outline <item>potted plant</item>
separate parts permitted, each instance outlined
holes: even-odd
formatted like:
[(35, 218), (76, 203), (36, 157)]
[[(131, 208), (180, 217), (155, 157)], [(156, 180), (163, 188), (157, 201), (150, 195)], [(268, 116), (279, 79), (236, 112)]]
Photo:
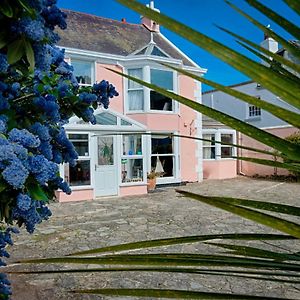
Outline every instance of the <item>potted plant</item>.
[(147, 174), (147, 190), (150, 191), (155, 189), (156, 187), (156, 178), (158, 174), (156, 172), (152, 171), (151, 172)]

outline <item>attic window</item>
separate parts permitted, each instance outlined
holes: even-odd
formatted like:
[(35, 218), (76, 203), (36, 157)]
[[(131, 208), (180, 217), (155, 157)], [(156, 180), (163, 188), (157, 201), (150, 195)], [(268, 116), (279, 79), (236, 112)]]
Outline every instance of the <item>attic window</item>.
[(146, 53), (147, 47), (144, 48), (140, 51), (137, 53), (135, 54), (138, 55), (144, 55)]
[(134, 54), (137, 55), (150, 55), (164, 57), (169, 57), (165, 53), (156, 46), (155, 45), (154, 43), (150, 43), (149, 45), (145, 47), (141, 50)]
[(160, 49), (155, 46), (154, 46), (152, 51), (151, 54), (152, 55), (164, 57), (167, 57), (167, 55), (163, 53)]

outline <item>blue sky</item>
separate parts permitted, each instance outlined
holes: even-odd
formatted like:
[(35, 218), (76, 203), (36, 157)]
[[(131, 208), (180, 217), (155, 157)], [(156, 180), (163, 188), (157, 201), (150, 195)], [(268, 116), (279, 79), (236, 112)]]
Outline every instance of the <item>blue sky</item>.
[[(155, 5), (161, 12), (170, 16), (205, 34), (234, 48), (246, 52), (238, 46), (234, 39), (219, 30), (214, 24), (222, 26), (248, 38), (257, 43), (261, 42), (263, 35), (258, 29), (233, 10), (222, 0), (155, 0)], [(235, 84), (247, 80), (244, 75), (236, 71), (211, 55), (168, 30), (161, 28), (161, 32), (199, 65), (204, 68), (208, 68), (207, 78), (226, 85)], [(59, 7), (88, 13), (117, 20), (124, 18), (131, 23), (140, 23), (140, 15), (119, 4), (114, 0), (89, 0), (85, 1), (79, 0), (58, 0)], [(232, 0), (232, 2), (256, 18), (262, 23), (266, 25), (270, 24), (272, 29), (276, 31), (279, 30), (282, 35), (287, 38), (292, 38), (255, 10), (247, 5), (244, 0)], [(266, 4), (271, 3), (272, 9), (289, 19), (295, 22), (300, 22), (299, 17), (293, 12), (280, 0), (273, 0), (271, 1), (261, 0), (261, 2)], [(147, 4), (151, 0), (138, 0), (142, 3)], [(204, 90), (211, 89), (204, 86)]]

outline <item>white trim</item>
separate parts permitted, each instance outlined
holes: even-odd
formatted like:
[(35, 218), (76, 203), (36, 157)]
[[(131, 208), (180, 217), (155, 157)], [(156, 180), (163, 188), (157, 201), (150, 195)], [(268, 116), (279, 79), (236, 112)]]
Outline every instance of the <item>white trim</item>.
[[(232, 144), (236, 144), (236, 132), (235, 130), (225, 129), (203, 129), (202, 132), (203, 135), (208, 134), (214, 134), (215, 136), (215, 141), (221, 142), (221, 135), (224, 134), (229, 134), (233, 135), (233, 139)], [(203, 161), (207, 161), (224, 160), (237, 160), (234, 158), (222, 158), (221, 155), (221, 148), (224, 147), (232, 147), (233, 150), (232, 155), (233, 156), (237, 156), (237, 148), (233, 146), (229, 145), (223, 145), (219, 143), (215, 143), (214, 147), (215, 149), (215, 158), (207, 159), (203, 158)], [(202, 150), (204, 147), (206, 146), (202, 146)]]
[[(132, 63), (137, 64), (141, 67), (142, 65), (149, 64), (149, 62), (160, 63), (168, 63), (182, 66), (184, 70), (199, 73), (205, 74), (207, 71), (207, 69), (202, 68), (195, 64), (195, 66), (184, 66), (182, 60), (169, 57), (164, 57), (149, 55), (138, 55), (131, 56), (133, 55), (126, 56), (110, 54), (99, 52), (92, 51), (60, 46), (61, 49), (65, 49), (66, 56), (71, 57), (78, 58), (76, 59), (94, 60), (98, 63), (111, 64), (115, 64), (119, 65), (121, 61), (124, 65), (124, 66), (128, 67)], [(190, 60), (185, 54), (178, 49), (181, 54), (189, 60)], [(177, 47), (172, 44), (175, 48)]]
[(294, 126), (288, 124), (286, 125), (273, 126), (265, 127), (260, 127), (260, 129), (265, 129), (263, 130), (270, 129), (279, 129), (290, 128), (294, 128)]
[(84, 58), (79, 56), (73, 55), (72, 54), (69, 58), (69, 65), (70, 63), (72, 67), (72, 61), (76, 61), (90, 63), (91, 65), (90, 76), (91, 74), (91, 83), (89, 84), (81, 84), (79, 83), (80, 86), (85, 87), (87, 86), (88, 87), (93, 85), (96, 81), (96, 69), (97, 63), (95, 59), (88, 58), (84, 57)]
[[(81, 185), (71, 186), (69, 182), (70, 182), (70, 177), (68, 183), (72, 191), (75, 190), (90, 189), (94, 189), (93, 181), (94, 179), (94, 175), (92, 171), (93, 151), (92, 146), (92, 142), (91, 140), (92, 136), (90, 131), (79, 131), (81, 132), (70, 130), (71, 131), (66, 130), (67, 137), (70, 134), (87, 134), (88, 136), (88, 145), (89, 155), (87, 156), (78, 156), (78, 160), (77, 158), (76, 161), (80, 161), (89, 160), (90, 162), (90, 184), (88, 185)], [(60, 175), (65, 181), (65, 164), (67, 163), (64, 163), (60, 164)]]
[[(196, 147), (195, 154), (197, 161), (197, 165), (195, 166), (197, 174), (198, 179), (198, 183), (199, 182), (203, 181), (203, 143), (201, 140), (197, 140), (196, 143)], [(198, 112), (194, 111), (196, 112), (196, 119), (195, 123), (196, 131), (196, 137), (202, 138), (202, 114)], [(202, 104), (202, 83), (195, 80), (196, 87), (195, 92), (195, 98), (198, 103)]]
[[(159, 110), (155, 110), (151, 109), (150, 100), (150, 95), (151, 89), (143, 86), (143, 90), (144, 110), (128, 110), (128, 80), (126, 80), (124, 88), (125, 92), (125, 97), (126, 101), (124, 106), (125, 110), (125, 114), (142, 114), (146, 113), (155, 114), (163, 114), (170, 115), (179, 114), (179, 104), (172, 99), (172, 111)], [(171, 70), (163, 66), (160, 66), (156, 64), (152, 65), (149, 64), (142, 67), (128, 67), (125, 69), (126, 75), (130, 69), (138, 69), (136, 68), (142, 69), (142, 74), (143, 78), (142, 79), (146, 82), (151, 82), (151, 71), (152, 69), (165, 71), (173, 73), (173, 88), (171, 92), (178, 93), (178, 75), (177, 71)]]
[[(117, 55), (98, 52), (73, 48), (65, 47), (59, 47), (66, 50), (65, 51), (65, 52), (67, 56), (72, 56), (77, 58), (78, 59), (83, 59), (88, 58), (91, 60), (95, 58), (97, 62), (101, 63), (97, 59), (99, 59), (106, 60), (111, 62), (111, 64), (116, 64), (116, 62), (125, 62), (123, 63), (130, 62), (136, 62), (148, 60), (151, 61), (163, 62), (167, 62), (175, 64), (180, 65), (182, 64), (182, 60), (177, 59), (169, 57), (162, 57), (150, 55), (128, 56)], [(101, 61), (102, 64), (104, 62), (102, 61)], [(198, 71), (199, 73), (199, 68)]]
[[(103, 125), (95, 124), (97, 125), (87, 124), (78, 124), (76, 123), (82, 119), (78, 118), (80, 117), (74, 116), (69, 119), (69, 123), (64, 126), (66, 130), (86, 130), (95, 131), (99, 130), (106, 131), (120, 131), (124, 132), (129, 131), (144, 131), (148, 128), (145, 125), (122, 114), (110, 109), (105, 109), (100, 107), (94, 111), (95, 115), (100, 113), (105, 112), (109, 113), (117, 117), (117, 125)], [(120, 120), (123, 120), (130, 123), (134, 126), (131, 126), (121, 125)]]
[[(151, 41), (146, 45), (130, 54), (127, 56), (137, 56), (135, 55), (144, 56), (155, 56), (159, 57), (172, 58), (172, 57), (159, 47), (152, 39), (152, 32), (151, 35)], [(153, 55), (151, 54), (154, 48), (155, 47), (161, 51), (165, 56)], [(144, 54), (139, 54), (141, 55), (137, 54), (144, 49), (146, 49)]]
[[(180, 143), (179, 137), (173, 137), (175, 136), (171, 137), (173, 141), (173, 153), (162, 154), (158, 154), (160, 156), (172, 156), (173, 158), (173, 176), (167, 177), (158, 177), (157, 180), (157, 184), (161, 184), (176, 183), (181, 182), (180, 173), (181, 175), (180, 166)], [(148, 148), (146, 149), (149, 149), (148, 166), (147, 172), (152, 170), (151, 169), (151, 160), (152, 156), (156, 156), (157, 154), (152, 154), (152, 146), (151, 137), (155, 138), (157, 136), (147, 135), (148, 139)], [(149, 131), (149, 133), (158, 133), (162, 135), (162, 136), (172, 134), (178, 134), (178, 132), (176, 131), (171, 131), (165, 130), (167, 131)]]

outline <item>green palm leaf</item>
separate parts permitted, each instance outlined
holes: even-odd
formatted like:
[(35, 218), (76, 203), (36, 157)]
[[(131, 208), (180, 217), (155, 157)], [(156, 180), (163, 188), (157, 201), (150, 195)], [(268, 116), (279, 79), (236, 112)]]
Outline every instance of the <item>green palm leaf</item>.
[(208, 197), (189, 192), (181, 190), (175, 190), (179, 193), (185, 196), (199, 201), (210, 205), (227, 211), (245, 218), (267, 226), (280, 231), (291, 235), (300, 238), (300, 225), (283, 219), (256, 211), (251, 209), (240, 207), (239, 205), (231, 204), (227, 203), (226, 201), (222, 201), (222, 197)]
[(285, 3), (296, 12), (300, 15), (300, 2), (297, 0), (284, 0)]
[(176, 245), (190, 243), (195, 243), (209, 240), (220, 239), (243, 240), (286, 240), (295, 239), (295, 237), (290, 236), (286, 235), (274, 234), (263, 234), (241, 233), (236, 233), (232, 234), (224, 234), (204, 235), (200, 235), (183, 237), (179, 237), (160, 239), (148, 240), (135, 242), (116, 245), (104, 247), (83, 251), (78, 252), (70, 254), (70, 256), (82, 255), (99, 254), (107, 252), (115, 252), (131, 250), (148, 248), (157, 247), (163, 247), (171, 245)]
[(284, 214), (296, 216), (300, 216), (300, 207), (287, 205), (279, 203), (261, 201), (246, 199), (235, 198), (223, 197), (222, 198), (218, 197), (211, 197), (213, 196), (209, 197), (212, 199), (216, 199), (217, 201), (221, 199), (222, 201), (230, 204), (242, 206), (249, 207), (262, 210), (270, 211)]
[(240, 41), (237, 41), (237, 43), (258, 57), (262, 59), (261, 60), (265, 61), (273, 70), (278, 72), (283, 75), (289, 77), (289, 79), (294, 81), (296, 84), (300, 83), (299, 77), (289, 72), (288, 69), (281, 65), (279, 62), (264, 55), (248, 46), (244, 43)]
[(298, 39), (300, 39), (300, 28), (285, 18), (281, 16), (271, 9), (256, 0), (246, 0), (247, 3), (258, 10), (259, 11), (275, 22), (283, 28), (292, 35)]
[(300, 261), (300, 255), (296, 254), (282, 253), (275, 252), (273, 251), (265, 250), (253, 247), (245, 246), (234, 245), (221, 243), (212, 243), (208, 242), (205, 244), (207, 244), (227, 249), (234, 250), (226, 253), (244, 256), (251, 257), (257, 257), (270, 259), (278, 261), (288, 261), (286, 260)]
[(262, 159), (249, 157), (244, 157), (240, 156), (238, 157), (232, 157), (234, 158), (245, 161), (248, 161), (253, 163), (265, 165), (273, 167), (277, 167), (279, 168), (286, 169), (293, 172), (300, 172), (300, 164), (284, 163), (273, 160)]
[[(266, 54), (261, 56), (265, 58), (271, 57), (274, 61), (275, 61), (280, 63), (290, 68), (295, 71), (300, 73), (300, 66), (292, 61), (288, 60), (281, 56), (266, 49), (243, 37), (223, 27), (216, 25), (216, 27), (232, 36), (245, 43), (262, 53)], [(286, 73), (290, 76), (294, 76), (291, 72)], [(299, 82), (300, 78), (296, 77)]]
[[(297, 57), (300, 57), (300, 50), (297, 46), (292, 43), (289, 42), (279, 35), (272, 30), (260, 23), (249, 15), (247, 14), (229, 1), (225, 0), (226, 3), (235, 10), (247, 19), (261, 30), (267, 35), (271, 37), (275, 40), (279, 42), (284, 48), (292, 54)], [(284, 28), (284, 24), (279, 24)], [(269, 17), (271, 16), (267, 15), (265, 16)]]
[[(230, 276), (228, 277), (245, 278), (255, 280), (262, 280), (267, 281), (288, 283), (299, 284), (300, 280), (287, 279), (290, 278), (296, 278), (300, 277), (300, 275), (290, 272), (275, 272), (253, 271), (251, 270), (243, 271), (239, 269), (235, 270), (219, 269), (211, 268), (213, 269), (197, 268), (186, 268), (178, 267), (174, 268), (166, 267), (159, 267), (155, 268), (151, 267), (134, 267), (126, 268), (122, 267), (112, 268), (107, 267), (105, 268), (93, 268), (77, 269), (51, 270), (19, 271), (6, 271), (6, 273), (11, 274), (48, 274), (89, 273), (125, 272), (147, 272), (170, 273), (183, 273), (188, 274), (207, 275)], [(273, 276), (279, 276), (284, 278), (276, 278)], [(284, 277), (289, 277), (285, 280)]]
[[(214, 55), (256, 81), (262, 84), (272, 92), (296, 107), (300, 108), (300, 99), (294, 96), (296, 95), (300, 95), (300, 86), (292, 82), (287, 78), (237, 52), (210, 38), (202, 33), (198, 32), (187, 26), (149, 8), (148, 8), (134, 0), (116, 0), (119, 2), (136, 11), (141, 14), (150, 18), (162, 25), (173, 31)], [(293, 47), (296, 50), (298, 49), (290, 44), (289, 48)]]
[(146, 82), (139, 79), (122, 73), (112, 69), (106, 68), (111, 71), (156, 91), (189, 107), (227, 125), (232, 128), (237, 130), (265, 144), (270, 146), (279, 151), (287, 155), (291, 159), (300, 160), (300, 146), (297, 145), (280, 138), (267, 132), (257, 128), (238, 119), (201, 104), (172, 92), (163, 89), (157, 86)]
[[(222, 300), (229, 299), (250, 300), (254, 299), (269, 300), (279, 300), (279, 298), (241, 295), (235, 294), (237, 295), (230, 294), (198, 292), (179, 290), (173, 290), (151, 289), (92, 289), (88, 290), (78, 290), (72, 291), (73, 293), (94, 294), (112, 296), (123, 296), (146, 297), (164, 298), (175, 299), (224, 299)], [(285, 299), (288, 300), (294, 300), (292, 299)]]
[(178, 72), (196, 80), (208, 85), (216, 89), (241, 100), (259, 107), (271, 113), (281, 119), (284, 120), (294, 126), (300, 128), (300, 116), (299, 114), (275, 105), (266, 101), (262, 99), (257, 98), (236, 90), (230, 88), (199, 76), (185, 70), (163, 63), (162, 65), (166, 66)]
[(300, 270), (300, 264), (272, 261), (265, 259), (246, 258), (234, 256), (214, 255), (187, 253), (182, 254), (180, 253), (160, 253), (158, 254), (121, 254), (107, 255), (95, 257), (61, 257), (53, 258), (31, 259), (23, 260), (15, 263), (30, 264), (46, 264), (50, 263), (57, 264), (79, 264), (90, 265), (94, 264), (99, 265), (127, 265), (134, 266), (138, 265), (145, 266), (171, 266), (175, 267), (184, 266), (194, 267), (205, 266), (239, 267), (244, 268), (269, 269), (290, 271), (299, 272)]

